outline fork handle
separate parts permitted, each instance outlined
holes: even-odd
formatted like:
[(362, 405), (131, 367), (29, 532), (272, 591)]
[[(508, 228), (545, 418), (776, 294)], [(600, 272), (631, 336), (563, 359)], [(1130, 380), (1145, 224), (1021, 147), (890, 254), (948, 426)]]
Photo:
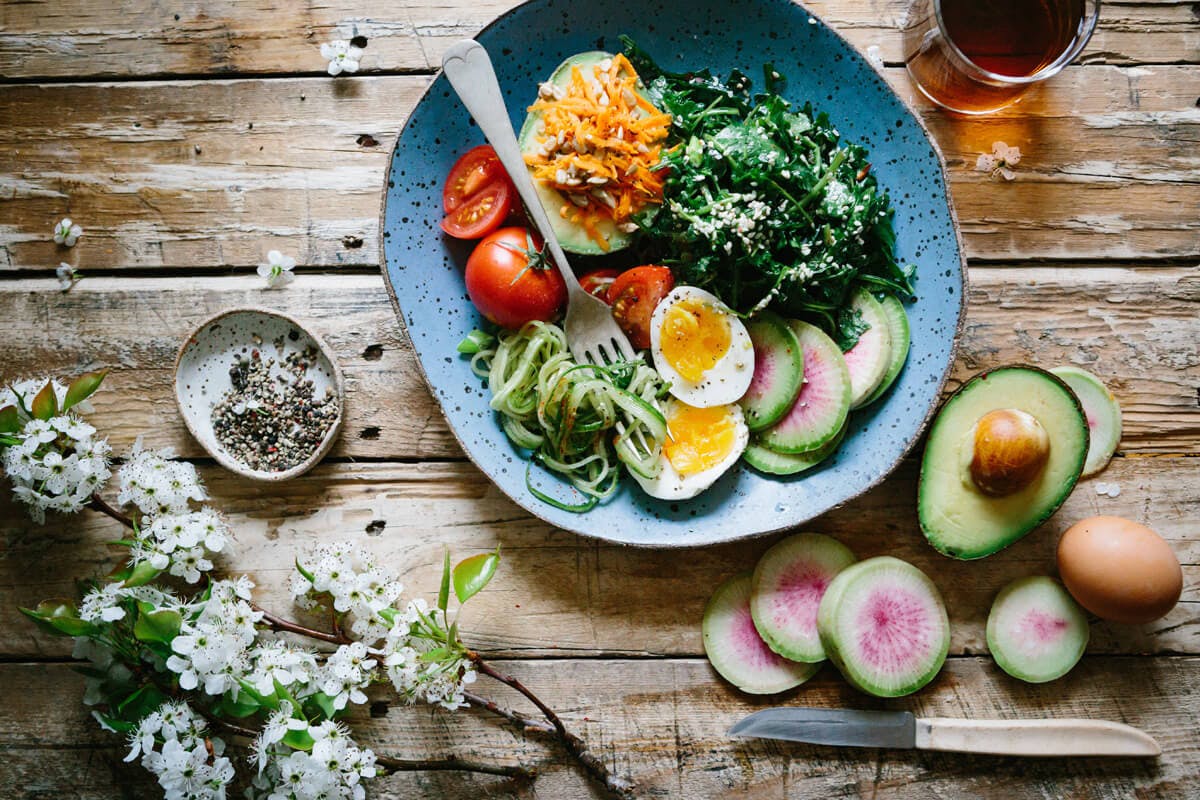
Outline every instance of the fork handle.
[(556, 266), (565, 281), (570, 294), (584, 292), (570, 267), (553, 229), (548, 215), (539, 197), (523, 158), (490, 58), (485, 48), (476, 41), (468, 39), (455, 43), (444, 54), (442, 64), (443, 72), (486, 138), (492, 145), (501, 163), (508, 173), (536, 228), (542, 236)]

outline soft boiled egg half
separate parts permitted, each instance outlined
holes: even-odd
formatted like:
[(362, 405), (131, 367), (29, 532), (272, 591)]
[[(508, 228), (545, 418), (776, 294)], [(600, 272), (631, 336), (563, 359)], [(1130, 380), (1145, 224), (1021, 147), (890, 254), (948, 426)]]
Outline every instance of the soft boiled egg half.
[(693, 407), (707, 408), (735, 403), (746, 393), (754, 373), (754, 352), (752, 343), (744, 324), (716, 296), (695, 287), (678, 286), (655, 307), (650, 326), (651, 352), (656, 370), (669, 385), (670, 394)]
[(666, 402), (663, 410), (669, 432), (660, 457), (661, 469), (656, 478), (645, 478), (630, 472), (646, 493), (658, 499), (675, 500), (693, 498), (708, 488), (739, 459), (749, 443), (749, 433), (740, 407), (735, 404), (704, 407), (696, 407), (671, 398)]

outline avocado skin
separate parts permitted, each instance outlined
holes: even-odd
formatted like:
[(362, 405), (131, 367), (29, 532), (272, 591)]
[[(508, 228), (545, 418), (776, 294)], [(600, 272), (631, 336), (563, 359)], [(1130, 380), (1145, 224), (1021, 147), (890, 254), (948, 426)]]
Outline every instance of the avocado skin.
[[(991, 555), (1021, 539), (1052, 516), (1071, 493), (1082, 472), (1089, 445), (1089, 431), (1081, 403), (1067, 384), (1052, 373), (1031, 365), (1014, 364), (983, 371), (964, 383), (943, 405), (931, 426), (922, 461), (918, 489), (918, 514), (922, 531), (929, 543), (942, 554), (960, 560), (975, 560)], [(1069, 457), (1054, 466), (1048, 464), (1039, 485), (1049, 479), (1061, 481), (1060, 488), (1044, 497), (1037, 505), (1006, 525), (1002, 518), (984, 526), (972, 543), (959, 542), (956, 532), (942, 527), (946, 516), (940, 512), (933, 482), (947, 479), (946, 475), (937, 475), (937, 464), (948, 462), (958, 467), (960, 442), (979, 417), (954, 419), (956, 408), (981, 392), (998, 392), (1001, 399), (992, 408), (1015, 408), (1039, 416), (1029, 409), (1028, 397), (1006, 394), (1007, 378), (1015, 375), (1026, 381), (1044, 381), (1042, 387), (1054, 400), (1062, 403), (1062, 426), (1079, 437), (1076, 446), (1067, 453)], [(1006, 498), (991, 498), (960, 483), (951, 487), (951, 492), (982, 501), (983, 505), (1004, 503)], [(1061, 449), (1070, 444), (1052, 436), (1051, 447)], [(947, 430), (946, 426), (956, 424), (962, 426), (955, 430)]]

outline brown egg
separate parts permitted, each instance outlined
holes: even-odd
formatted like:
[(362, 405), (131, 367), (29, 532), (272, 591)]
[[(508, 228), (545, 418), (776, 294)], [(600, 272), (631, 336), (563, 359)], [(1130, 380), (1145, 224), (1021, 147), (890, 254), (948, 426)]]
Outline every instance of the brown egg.
[(1057, 562), (1060, 575), (1071, 595), (1086, 609), (1100, 618), (1123, 623), (1145, 623), (1162, 617), (1176, 605), (1182, 592), (1182, 571), (1178, 560), (1168, 543), (1150, 528), (1135, 522), (1115, 516), (1096, 516), (1079, 521), (1065, 532), (1058, 545)]

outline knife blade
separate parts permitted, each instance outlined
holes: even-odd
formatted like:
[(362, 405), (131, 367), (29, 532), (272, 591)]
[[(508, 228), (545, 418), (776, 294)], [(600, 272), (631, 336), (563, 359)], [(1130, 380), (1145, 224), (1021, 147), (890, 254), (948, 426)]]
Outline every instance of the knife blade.
[(736, 723), (728, 732), (729, 736), (774, 739), (826, 745), (930, 750), (1039, 757), (1048, 756), (1105, 756), (1154, 757), (1162, 753), (1156, 741), (1142, 730), (1120, 723), (1097, 720), (1071, 719), (1005, 720), (918, 718), (905, 711), (869, 711), (796, 707), (779, 707), (755, 712)]

